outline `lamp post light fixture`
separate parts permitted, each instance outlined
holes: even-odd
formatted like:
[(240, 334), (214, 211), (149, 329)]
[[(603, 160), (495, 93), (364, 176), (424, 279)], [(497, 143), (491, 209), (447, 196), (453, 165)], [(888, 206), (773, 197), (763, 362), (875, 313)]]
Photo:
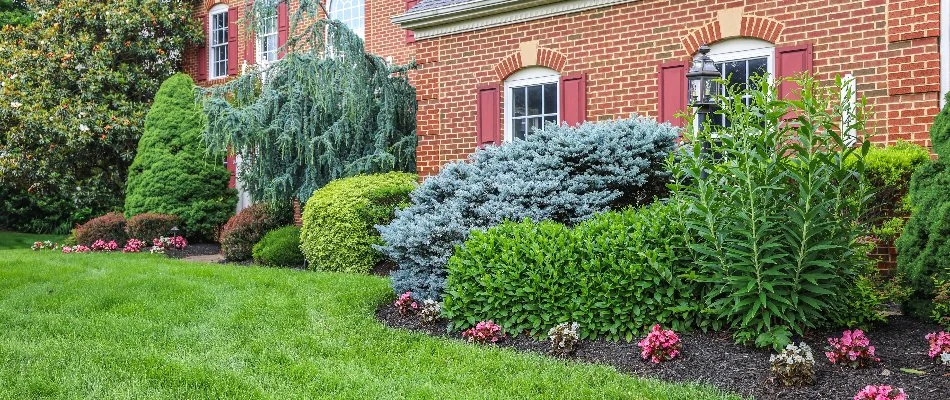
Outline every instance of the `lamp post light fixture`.
[(686, 75), (687, 80), (688, 100), (691, 107), (696, 107), (698, 112), (707, 114), (712, 111), (716, 104), (716, 96), (720, 94), (720, 86), (721, 72), (716, 68), (714, 60), (707, 55), (711, 51), (710, 47), (704, 44), (699, 48), (698, 53), (694, 58), (692, 66)]
[[(720, 94), (720, 86), (721, 72), (716, 68), (714, 60), (707, 55), (711, 50), (708, 45), (703, 44), (694, 58), (692, 66), (686, 74), (689, 106), (696, 108), (697, 118), (697, 129), (701, 130), (711, 114), (716, 110), (716, 96)], [(708, 140), (702, 143), (702, 152), (708, 155), (711, 151), (711, 144)], [(701, 175), (704, 179), (708, 176), (708, 172), (704, 170)]]
[(173, 226), (170, 230), (171, 237), (173, 237), (173, 238), (178, 236), (179, 229), (177, 226)]

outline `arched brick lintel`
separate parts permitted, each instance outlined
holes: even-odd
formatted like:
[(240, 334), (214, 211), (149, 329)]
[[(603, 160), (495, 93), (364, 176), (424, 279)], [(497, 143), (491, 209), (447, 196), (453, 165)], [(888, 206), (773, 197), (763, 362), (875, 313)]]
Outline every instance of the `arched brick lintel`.
[(719, 41), (736, 37), (745, 37), (761, 39), (771, 43), (776, 43), (780, 36), (784, 28), (783, 24), (775, 20), (769, 18), (749, 15), (743, 15), (741, 19), (740, 27), (737, 35), (724, 36), (722, 27), (720, 25), (720, 20), (712, 21), (690, 33), (683, 41), (684, 49), (689, 56), (694, 55), (698, 49), (703, 44), (712, 44)]
[(550, 49), (544, 48), (531, 49), (533, 54), (525, 54), (525, 50), (523, 47), (522, 51), (516, 52), (507, 56), (494, 66), (493, 70), (496, 76), (498, 81), (503, 81), (509, 76), (515, 72), (525, 67), (538, 66), (546, 67), (561, 73), (566, 65), (567, 58), (564, 54)]

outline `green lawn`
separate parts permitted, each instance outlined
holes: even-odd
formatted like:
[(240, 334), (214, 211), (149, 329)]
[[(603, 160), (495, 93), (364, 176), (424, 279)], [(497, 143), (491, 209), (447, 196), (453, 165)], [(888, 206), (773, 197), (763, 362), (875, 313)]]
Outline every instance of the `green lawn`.
[(15, 249), (29, 249), (35, 241), (44, 241), (49, 240), (55, 242), (61, 242), (64, 238), (64, 236), (56, 235), (42, 235), (18, 233), (0, 231), (0, 250)]
[[(389, 329), (373, 319), (375, 306), (392, 297), (386, 281), (377, 277), (178, 262), (154, 255), (76, 254), (22, 250), (0, 250), (0, 383), (0, 398), (45, 398), (193, 398), (441, 399), (549, 398), (568, 399), (715, 399), (730, 398), (715, 390), (632, 378), (607, 367), (573, 363)], [(3, 234), (0, 246), (30, 242), (34, 239)]]

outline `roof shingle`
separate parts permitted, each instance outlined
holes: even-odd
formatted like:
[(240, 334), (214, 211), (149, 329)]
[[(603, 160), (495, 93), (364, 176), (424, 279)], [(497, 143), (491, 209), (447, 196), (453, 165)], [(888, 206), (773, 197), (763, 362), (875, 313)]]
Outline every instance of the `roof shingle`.
[(466, 3), (473, 1), (474, 0), (421, 0), (417, 5), (413, 7), (410, 11), (420, 11), (434, 9), (449, 6)]

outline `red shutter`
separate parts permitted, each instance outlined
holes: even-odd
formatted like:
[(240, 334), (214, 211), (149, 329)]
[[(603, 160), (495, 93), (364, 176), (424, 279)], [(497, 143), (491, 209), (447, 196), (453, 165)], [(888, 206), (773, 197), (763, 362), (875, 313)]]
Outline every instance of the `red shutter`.
[(586, 122), (587, 112), (586, 79), (586, 74), (576, 74), (561, 77), (560, 84), (560, 108), (561, 122), (564, 122), (571, 126), (576, 126)]
[[(813, 66), (813, 46), (810, 44), (780, 48), (776, 49), (776, 53), (775, 74), (778, 79), (794, 77), (804, 72), (811, 73)], [(780, 82), (778, 90), (780, 99), (793, 100), (799, 98), (800, 93), (798, 93), (800, 89), (795, 82)]]
[(197, 79), (200, 81), (208, 80), (209, 58), (208, 50), (210, 45), (209, 36), (209, 23), (208, 16), (206, 15), (201, 18), (202, 30), (204, 34), (204, 44), (198, 48), (198, 64)]
[[(406, 43), (411, 43), (415, 42), (414, 32), (410, 30), (406, 30)], [(418, 4), (419, 0), (406, 0), (406, 11), (408, 11), (417, 4)]]
[(500, 112), (501, 108), (500, 101), (500, 87), (496, 84), (482, 85), (477, 88), (477, 112), (476, 121), (477, 143), (478, 147), (482, 147), (487, 145), (502, 144), (500, 124), (501, 117)]
[(685, 126), (685, 121), (681, 118), (674, 117), (677, 113), (684, 110), (688, 107), (687, 100), (687, 83), (685, 75), (687, 71), (687, 63), (683, 62), (673, 62), (660, 65), (658, 68), (658, 122), (668, 122), (676, 126), (682, 127)]
[[(256, 64), (256, 45), (257, 33), (252, 30), (252, 34), (248, 36), (250, 36), (245, 48), (244, 60), (250, 65)], [(253, 12), (254, 0), (248, 3), (245, 9), (245, 13)]]
[(228, 75), (237, 75), (239, 62), (238, 41), (239, 36), (238, 27), (238, 22), (239, 15), (237, 7), (230, 9), (228, 13)]
[(278, 46), (281, 50), (278, 55), (278, 58), (282, 58), (286, 53), (283, 49), (288, 40), (290, 27), (288, 7), (287, 6), (287, 2), (280, 2), (277, 7), (278, 41)]

